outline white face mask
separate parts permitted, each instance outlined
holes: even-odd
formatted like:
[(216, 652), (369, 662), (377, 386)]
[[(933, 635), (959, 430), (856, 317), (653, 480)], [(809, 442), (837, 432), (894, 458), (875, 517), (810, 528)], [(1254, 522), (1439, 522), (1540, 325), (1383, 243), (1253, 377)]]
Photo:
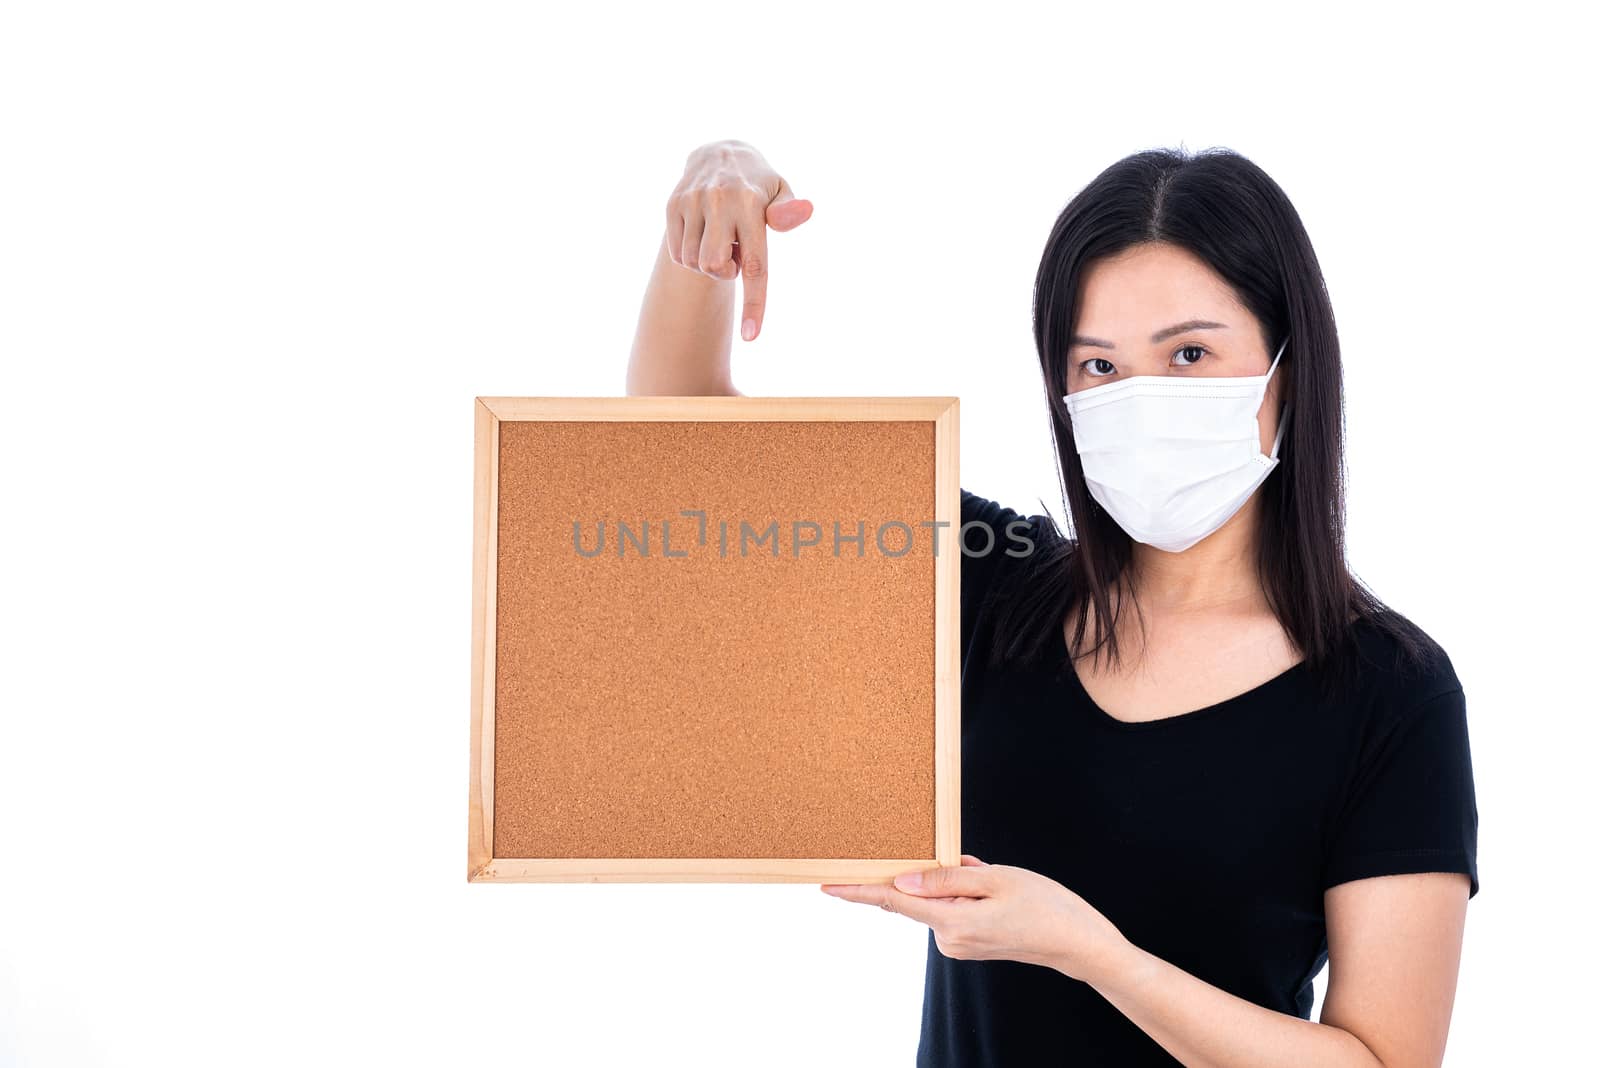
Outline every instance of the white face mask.
[(1286, 407), (1279, 422), (1270, 455), (1261, 454), (1257, 414), (1287, 342), (1286, 338), (1265, 375), (1228, 377), (1137, 376), (1064, 395), (1075, 442), (1091, 495), (1134, 540), (1170, 552), (1181, 552), (1218, 529), (1237, 512), (1278, 463), (1278, 452), (1289, 413)]

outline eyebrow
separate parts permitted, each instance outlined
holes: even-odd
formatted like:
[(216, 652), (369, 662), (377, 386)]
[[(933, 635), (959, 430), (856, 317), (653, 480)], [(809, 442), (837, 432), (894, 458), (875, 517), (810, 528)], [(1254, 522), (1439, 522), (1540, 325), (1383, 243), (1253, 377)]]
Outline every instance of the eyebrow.
[[(1227, 324), (1198, 319), (1183, 322), (1162, 329), (1151, 335), (1150, 339), (1151, 343), (1158, 343), (1170, 337), (1193, 330), (1210, 329), (1228, 329)], [(1115, 349), (1115, 345), (1111, 342), (1100, 339), (1078, 335), (1073, 335), (1068, 342), (1072, 346), (1085, 346)]]

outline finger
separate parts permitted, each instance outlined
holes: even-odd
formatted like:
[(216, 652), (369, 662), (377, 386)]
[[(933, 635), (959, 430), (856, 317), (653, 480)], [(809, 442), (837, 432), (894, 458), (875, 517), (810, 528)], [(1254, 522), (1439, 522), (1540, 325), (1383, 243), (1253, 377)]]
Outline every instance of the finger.
[(703, 213), (691, 207), (684, 215), (684, 225), (680, 245), (680, 264), (692, 270), (699, 270), (699, 250), (702, 242), (705, 220)]
[(783, 204), (769, 205), (766, 214), (766, 221), (772, 228), (781, 232), (792, 230), (809, 219), (812, 213), (811, 202), (803, 200), (792, 200)]
[(962, 854), (962, 865), (967, 866), (989, 866), (984, 862), (974, 856), (966, 854)]
[(768, 203), (765, 222), (779, 232), (791, 230), (809, 219), (813, 210), (813, 204), (808, 200), (795, 198), (787, 182), (780, 178), (780, 188), (778, 194)]
[(732, 251), (736, 225), (731, 216), (718, 212), (707, 218), (699, 250), (699, 264), (702, 272), (720, 280), (731, 280), (734, 274)]
[(743, 303), (741, 335), (746, 341), (753, 340), (760, 332), (763, 323), (768, 281), (766, 223), (764, 219), (750, 215), (742, 217), (737, 225), (737, 235), (740, 251), (740, 271), (743, 278)]
[(675, 202), (669, 202), (667, 210), (667, 220), (665, 244), (669, 252), (669, 257), (676, 263), (681, 264), (684, 228), (684, 218), (682, 213), (677, 207)]
[(947, 919), (951, 911), (962, 907), (951, 901), (934, 898), (926, 898), (904, 893), (887, 884), (862, 884), (830, 887), (834, 895), (842, 899), (862, 904), (877, 906), (929, 925), (935, 925)]
[(984, 897), (990, 894), (992, 886), (987, 864), (974, 866), (940, 867), (918, 872), (909, 872), (895, 877), (894, 886), (907, 893), (928, 897), (962, 896), (967, 897)]

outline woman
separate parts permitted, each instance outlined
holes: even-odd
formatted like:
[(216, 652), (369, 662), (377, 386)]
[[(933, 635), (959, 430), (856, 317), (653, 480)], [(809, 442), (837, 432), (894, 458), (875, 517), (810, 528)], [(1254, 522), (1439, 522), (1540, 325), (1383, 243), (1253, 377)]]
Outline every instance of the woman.
[[(962, 492), (963, 865), (896, 878), (893, 885), (823, 886), (838, 897), (888, 909), (930, 926), (919, 1065), (1438, 1065), (1446, 1044), (1468, 899), (1477, 892), (1476, 808), (1462, 686), (1442, 648), (1354, 580), (1343, 559), (1341, 363), (1334, 321), (1314, 252), (1293, 207), (1269, 176), (1234, 152), (1141, 152), (1110, 166), (1065, 206), (1047, 242), (1035, 287), (1035, 333), (1073, 533)], [(766, 228), (792, 230), (812, 211), (748, 144), (724, 141), (696, 149), (667, 207), (667, 224), (627, 374), (630, 393), (736, 393), (729, 374), (732, 280), (744, 277), (743, 337), (759, 334), (767, 280)], [(1320, 1022), (1309, 1021), (1313, 978), (1326, 962), (1331, 969)], [(1012, 546), (1019, 530), (1036, 549), (1022, 556), (982, 548)]]

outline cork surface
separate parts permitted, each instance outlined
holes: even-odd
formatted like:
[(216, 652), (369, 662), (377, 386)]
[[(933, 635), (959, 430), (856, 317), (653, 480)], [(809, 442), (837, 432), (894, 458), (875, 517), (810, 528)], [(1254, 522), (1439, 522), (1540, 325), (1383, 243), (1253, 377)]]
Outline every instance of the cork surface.
[[(641, 422), (507, 421), (500, 424), (494, 740), (494, 856), (516, 858), (890, 858), (933, 856), (935, 842), (934, 713), (934, 424), (926, 421)], [(953, 551), (951, 531), (942, 530), (937, 549)]]

